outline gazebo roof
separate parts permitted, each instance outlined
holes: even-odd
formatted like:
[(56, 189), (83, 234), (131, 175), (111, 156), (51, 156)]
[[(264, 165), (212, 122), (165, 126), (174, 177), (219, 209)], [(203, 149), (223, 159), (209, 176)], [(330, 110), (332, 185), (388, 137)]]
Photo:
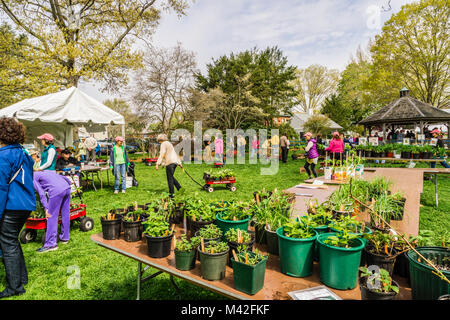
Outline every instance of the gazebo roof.
[(402, 124), (415, 123), (420, 121), (433, 122), (450, 122), (450, 113), (447, 112), (441, 109), (436, 108), (426, 103), (420, 101), (406, 94), (402, 96), (398, 99), (392, 102), (385, 107), (377, 111), (373, 114), (365, 119), (359, 122), (359, 124), (366, 125), (393, 124)]

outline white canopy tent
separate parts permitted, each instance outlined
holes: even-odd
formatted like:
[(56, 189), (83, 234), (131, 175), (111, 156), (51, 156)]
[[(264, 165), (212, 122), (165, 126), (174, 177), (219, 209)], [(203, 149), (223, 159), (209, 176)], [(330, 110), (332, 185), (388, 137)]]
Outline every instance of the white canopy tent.
[(27, 130), (26, 143), (33, 143), (36, 137), (44, 133), (51, 133), (55, 138), (55, 146), (61, 147), (73, 145), (73, 127), (84, 127), (90, 132), (104, 131), (106, 126), (111, 125), (122, 125), (122, 135), (125, 136), (125, 121), (123, 116), (104, 105), (75, 87), (70, 88), (56, 93), (46, 95), (39, 97), (27, 99), (0, 110), (0, 116), (13, 117), (19, 120), (26, 126)]

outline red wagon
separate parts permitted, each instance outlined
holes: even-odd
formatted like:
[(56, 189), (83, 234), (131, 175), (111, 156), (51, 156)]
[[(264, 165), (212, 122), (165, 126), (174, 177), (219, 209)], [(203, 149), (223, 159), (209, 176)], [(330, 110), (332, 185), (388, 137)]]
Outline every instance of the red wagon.
[(207, 183), (202, 187), (209, 192), (213, 192), (214, 190), (213, 185), (221, 184), (225, 184), (228, 189), (233, 192), (236, 191), (236, 186), (234, 185), (236, 182), (236, 181), (235, 177), (230, 177), (230, 178), (222, 180), (209, 180), (205, 179), (205, 183)]
[[(20, 241), (24, 244), (35, 240), (37, 236), (37, 230), (46, 230), (47, 226), (47, 218), (28, 218), (25, 224), (25, 228), (21, 232), (19, 237)], [(70, 221), (78, 221), (81, 225), (79, 227), (81, 231), (86, 232), (92, 230), (94, 226), (94, 222), (92, 218), (86, 216), (86, 204), (72, 204), (70, 211)], [(45, 242), (45, 231), (43, 235), (42, 241)], [(59, 217), (59, 223), (61, 223), (61, 217)]]
[(144, 163), (148, 166), (150, 166), (153, 164), (151, 163), (156, 163), (158, 159), (159, 158), (143, 158), (142, 161)]

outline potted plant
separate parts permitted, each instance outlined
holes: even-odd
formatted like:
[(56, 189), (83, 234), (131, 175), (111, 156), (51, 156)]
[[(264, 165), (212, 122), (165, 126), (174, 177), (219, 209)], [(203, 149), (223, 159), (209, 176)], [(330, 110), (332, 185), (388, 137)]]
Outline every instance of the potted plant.
[(183, 234), (181, 237), (181, 241), (176, 241), (174, 250), (176, 267), (179, 270), (185, 271), (195, 269), (195, 264), (196, 250), (200, 243), (201, 242), (199, 237), (193, 237), (189, 240), (187, 240), (186, 235)]
[(412, 155), (412, 146), (408, 145), (401, 145), (401, 158), (406, 159), (411, 159)]
[(391, 276), (393, 274), (393, 270), (397, 255), (395, 248), (396, 238), (389, 234), (384, 233), (379, 231), (376, 231), (371, 234), (366, 234), (363, 236), (367, 239), (367, 244), (364, 249), (365, 257), (367, 265), (376, 265), (387, 270)]
[[(328, 232), (329, 225), (332, 221), (332, 213), (323, 206), (319, 206), (319, 207), (309, 214), (305, 216), (300, 217), (299, 221), (312, 228), (316, 231), (318, 235)], [(318, 246), (315, 242), (314, 255), (314, 260), (319, 262), (319, 255)]]
[(223, 234), (220, 228), (219, 228), (214, 224), (209, 224), (199, 229), (195, 234), (196, 237), (199, 237), (204, 239), (205, 243), (211, 241), (220, 241), (222, 237)]
[(424, 145), (422, 148), (422, 156), (421, 154), (422, 159), (431, 159), (433, 158), (434, 150), (433, 146), (429, 145)]
[[(425, 260), (412, 250), (408, 250), (407, 255), (409, 262), (410, 281), (412, 292), (412, 298), (415, 300), (434, 300), (450, 292), (450, 284), (438, 275), (435, 269), (430, 266)], [(413, 245), (416, 245), (415, 250), (419, 252), (422, 256), (430, 261), (441, 273), (446, 279), (450, 280), (450, 237), (448, 232), (443, 233), (441, 236), (437, 236), (432, 230), (422, 230), (416, 238)]]
[(229, 250), (227, 243), (223, 242), (210, 241), (206, 244), (202, 242), (200, 247), (196, 248), (200, 257), (201, 267), (201, 274), (204, 279), (212, 281), (217, 280), (222, 280), (225, 276)]
[(200, 199), (193, 199), (186, 203), (184, 212), (187, 218), (187, 224), (190, 231), (190, 236), (195, 236), (195, 233), (201, 228), (209, 224), (213, 224), (215, 222), (215, 218), (216, 212), (215, 208), (209, 205), (204, 201)]
[(411, 150), (412, 158), (418, 160), (416, 159), (420, 159), (421, 147), (417, 145), (413, 145), (415, 146), (411, 146)]
[[(254, 241), (255, 241), (253, 237), (246, 231), (244, 231), (240, 229), (229, 229), (225, 234), (225, 238), (230, 248), (230, 250), (235, 250), (236, 252), (238, 247), (242, 247), (247, 251), (253, 251)], [(231, 260), (231, 255), (229, 255), (228, 264), (231, 268), (232, 265)]]
[(144, 222), (145, 228), (144, 234), (147, 241), (148, 249), (148, 255), (153, 258), (160, 258), (167, 257), (170, 253), (171, 248), (171, 244), (174, 233), (174, 225), (170, 226), (166, 220), (164, 216), (154, 214), (149, 217), (147, 221)]
[(121, 222), (122, 218), (121, 215), (112, 214), (109, 212), (106, 216), (102, 216), (100, 219), (101, 221), (103, 238), (106, 240), (114, 240), (119, 238), (120, 234), (120, 230)]
[(114, 214), (116, 218), (120, 219), (119, 235), (122, 233), (123, 229), (123, 224), (122, 219), (128, 212), (128, 208), (126, 207), (122, 208), (118, 208), (110, 210), (109, 212), (111, 215)]
[(234, 284), (235, 289), (241, 291), (250, 295), (254, 295), (262, 289), (264, 285), (265, 272), (268, 256), (261, 254), (257, 249), (255, 252), (247, 251), (240, 247), (237, 254), (236, 251), (232, 251), (233, 254), (232, 261)]
[(274, 254), (278, 254), (278, 238), (276, 234), (277, 229), (289, 221), (291, 204), (291, 196), (276, 190), (275, 189), (271, 197), (263, 200), (258, 203), (253, 205), (251, 209), (254, 214), (252, 219), (255, 223), (255, 236), (257, 243), (267, 243), (269, 253)]
[(365, 245), (363, 241), (356, 235), (345, 232), (339, 233), (325, 233), (318, 236), (317, 241), (319, 245), (320, 273), (320, 280), (326, 285), (333, 288), (341, 290), (347, 290), (355, 288), (357, 284), (358, 270), (361, 260), (361, 252)]
[(128, 242), (136, 242), (142, 239), (143, 226), (142, 223), (144, 221), (144, 217), (145, 211), (139, 210), (137, 211), (130, 211), (127, 215), (122, 218), (123, 229), (124, 235), (124, 240)]
[(388, 224), (392, 219), (401, 220), (403, 215), (403, 209), (395, 199), (391, 195), (383, 194), (376, 198), (376, 199), (371, 206), (373, 211), (370, 212), (371, 228), (385, 233), (389, 233), (390, 229), (385, 223), (385, 220)]
[(359, 281), (360, 288), (361, 292), (361, 296), (362, 300), (395, 300), (399, 293), (399, 286), (397, 282), (393, 281), (387, 270), (380, 268), (378, 272), (372, 272), (363, 266), (358, 269), (361, 271)]
[(394, 145), (392, 144), (388, 144), (384, 145), (384, 149), (383, 147), (386, 157), (390, 158), (394, 158)]
[(314, 250), (314, 246), (317, 236), (317, 232), (312, 228), (302, 223), (296, 221), (292, 221), (277, 229), (277, 233), (279, 242), (279, 249), (281, 272), (290, 276), (297, 277), (309, 277), (312, 273)]
[(240, 202), (232, 202), (226, 209), (221, 212), (216, 214), (216, 224), (222, 231), (224, 236), (229, 229), (240, 229), (244, 231), (248, 231), (249, 223), (251, 217), (251, 213), (250, 209), (247, 204)]

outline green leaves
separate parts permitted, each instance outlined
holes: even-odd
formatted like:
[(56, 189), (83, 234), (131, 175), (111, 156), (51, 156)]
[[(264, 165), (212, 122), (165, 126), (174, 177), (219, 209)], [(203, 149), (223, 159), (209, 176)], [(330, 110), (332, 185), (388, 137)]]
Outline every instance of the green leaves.
[(181, 237), (181, 241), (177, 241), (175, 250), (179, 251), (180, 252), (190, 252), (194, 250), (199, 246), (201, 241), (199, 237), (193, 237), (189, 240), (187, 240), (186, 236), (184, 233)]
[(212, 241), (211, 241), (206, 244), (205, 245), (205, 251), (203, 252), (213, 254), (223, 253), (229, 250), (228, 244), (224, 242)]
[(339, 233), (335, 236), (330, 236), (323, 242), (326, 244), (333, 246), (345, 248), (348, 248), (352, 246), (352, 240), (353, 240), (359, 237), (358, 236), (354, 234), (350, 234), (345, 230), (341, 233)]
[(378, 272), (373, 272), (369, 271), (367, 267), (359, 267), (360, 274), (360, 278), (366, 278), (366, 287), (372, 291), (382, 293), (380, 292), (387, 293), (392, 292), (399, 293), (399, 288), (392, 284), (392, 279), (390, 276), (388, 271), (382, 268), (379, 268)]
[(199, 237), (206, 239), (209, 239), (218, 238), (222, 236), (222, 232), (220, 228), (219, 228), (214, 224), (210, 224), (208, 225), (203, 227), (198, 231)]
[(301, 223), (297, 222), (289, 222), (283, 226), (284, 235), (291, 238), (305, 239), (309, 238), (314, 237), (315, 233), (310, 227)]

